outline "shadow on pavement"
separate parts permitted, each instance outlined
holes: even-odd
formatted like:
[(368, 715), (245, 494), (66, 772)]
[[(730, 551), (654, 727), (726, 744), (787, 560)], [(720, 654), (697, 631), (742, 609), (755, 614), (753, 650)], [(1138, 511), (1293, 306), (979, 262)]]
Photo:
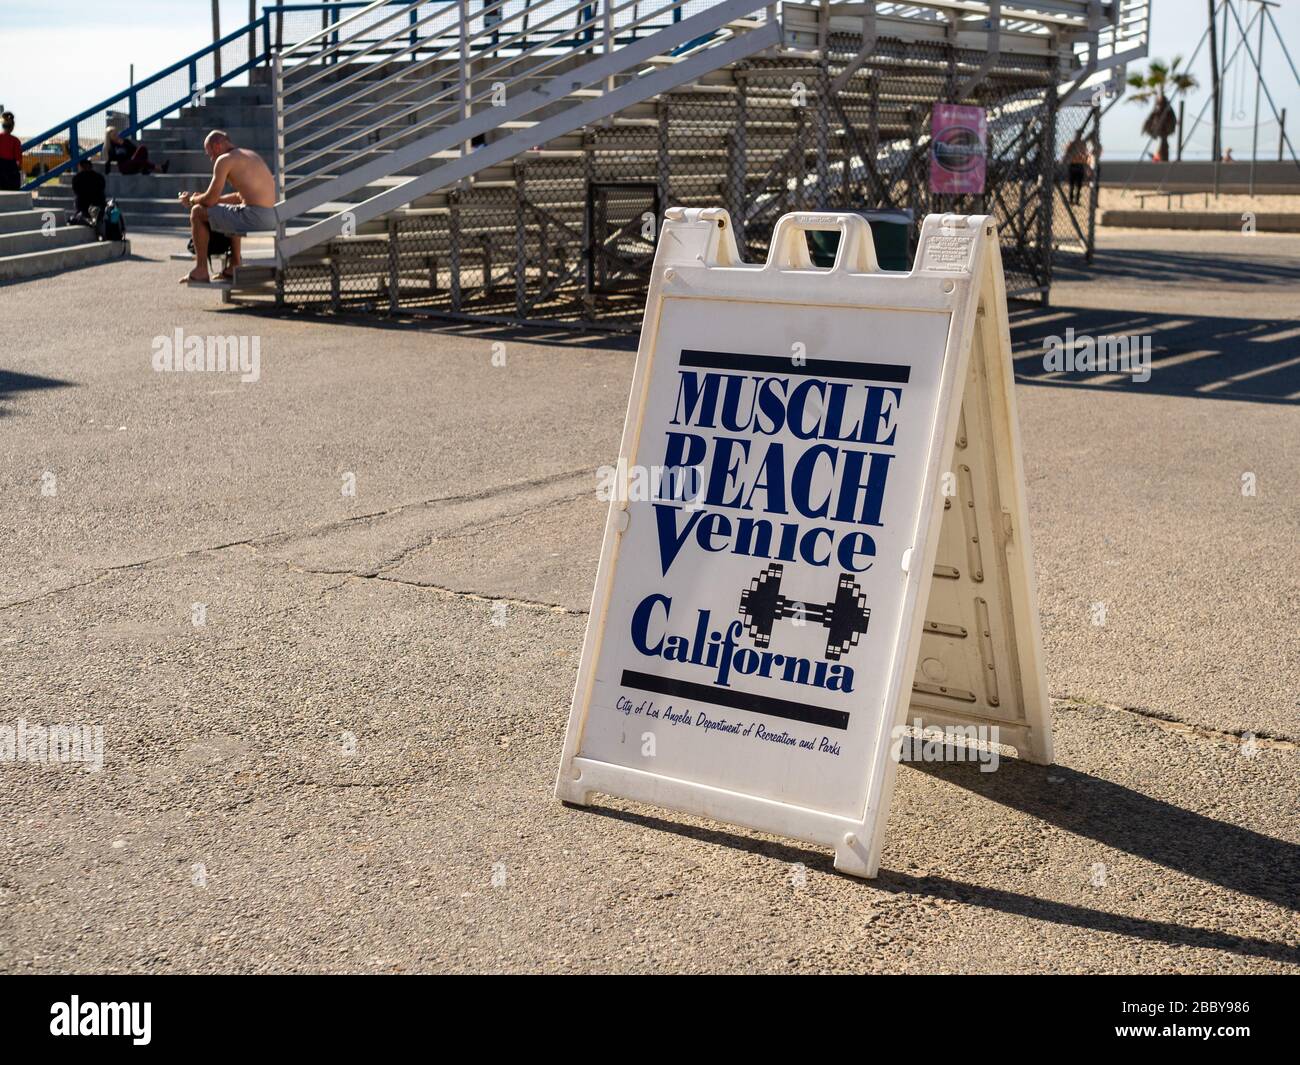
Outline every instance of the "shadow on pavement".
[[(1300, 405), (1300, 319), (1252, 319), (1070, 307), (1015, 306), (1009, 314), (1017, 383), (1086, 389), (1099, 392), (1166, 395)], [(1150, 337), (1150, 379), (1141, 383), (1126, 375), (1095, 372), (1049, 372), (1044, 368), (1045, 337), (1065, 338), (1068, 327), (1079, 337)]]
[[(1251, 285), (1300, 285), (1300, 263), (1294, 256), (1258, 254), (1269, 247), (1262, 241), (1251, 250), (1243, 246), (1239, 253), (1210, 256), (1199, 250), (1181, 252), (1162, 247), (1156, 250), (1114, 248), (1099, 243), (1092, 265), (1063, 257), (1055, 262), (1053, 278), (1057, 282), (1137, 282), (1153, 285), (1188, 283), (1202, 287), (1220, 284)], [(1193, 242), (1196, 234), (1187, 234)]]
[(1026, 918), (1085, 929), (1112, 933), (1170, 945), (1212, 949), (1295, 964), (1300, 962), (1300, 949), (1270, 940), (1118, 914), (934, 876), (917, 877), (882, 869), (876, 884), (886, 891), (930, 896), (982, 907)]
[[(1116, 784), (1057, 765), (1042, 768), (1007, 757), (997, 773), (980, 773), (972, 763), (913, 763), (909, 765), (1000, 804), (1038, 818), (1064, 830), (1216, 885), (1292, 910), (1297, 910), (1296, 884), (1300, 882), (1300, 847), (1188, 811)], [(871, 886), (888, 892), (942, 898), (1040, 921), (1123, 935), (1171, 945), (1208, 948), (1300, 965), (1300, 948), (1272, 940), (1120, 914), (932, 875), (919, 876), (883, 869)], [(753, 837), (721, 828), (707, 828), (607, 807), (588, 806), (581, 811), (821, 870), (833, 873), (833, 858), (828, 852), (791, 843)]]
[(968, 762), (912, 762), (910, 766), (990, 800), (1042, 820), (1064, 830), (1196, 878), (1294, 911), (1300, 909), (1300, 846), (1186, 810), (1112, 782), (1059, 765), (1044, 767), (1005, 758), (996, 773), (982, 773)]
[(540, 323), (515, 324), (472, 321), (429, 314), (420, 315), (403, 312), (393, 317), (377, 314), (344, 313), (334, 314), (287, 313), (269, 306), (263, 307), (232, 304), (221, 306), (221, 313), (271, 318), (318, 324), (323, 328), (347, 327), (474, 338), (485, 343), (514, 341), (523, 344), (606, 351), (637, 352), (639, 332), (609, 332), (558, 323), (551, 325)]
[(52, 388), (75, 387), (73, 382), (38, 375), (26, 374), (0, 369), (0, 417), (8, 413), (5, 404), (15, 393), (32, 390)]

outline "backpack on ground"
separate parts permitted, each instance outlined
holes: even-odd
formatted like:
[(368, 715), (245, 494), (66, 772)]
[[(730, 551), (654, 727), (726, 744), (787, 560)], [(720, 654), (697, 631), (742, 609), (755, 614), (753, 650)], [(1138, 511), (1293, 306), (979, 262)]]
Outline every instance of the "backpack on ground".
[(121, 212), (113, 199), (109, 199), (99, 214), (97, 221), (97, 234), (99, 239), (103, 241), (119, 241), (125, 239), (126, 233), (126, 226)]

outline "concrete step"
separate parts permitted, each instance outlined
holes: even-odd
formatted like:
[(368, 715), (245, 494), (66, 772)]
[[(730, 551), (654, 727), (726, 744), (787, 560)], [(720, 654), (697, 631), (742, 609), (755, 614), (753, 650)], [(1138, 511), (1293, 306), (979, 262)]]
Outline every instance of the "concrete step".
[(0, 281), (11, 281), (59, 272), (125, 257), (131, 253), (129, 241), (114, 242), (97, 242), (4, 257), (0, 257)]
[(122, 175), (115, 172), (108, 175), (106, 196), (117, 199), (175, 199), (180, 191), (204, 191), (212, 179), (210, 169), (195, 173), (176, 173), (144, 175)]
[(22, 231), (14, 233), (0, 234), (0, 258), (42, 251), (71, 247), (82, 244), (95, 242), (97, 238), (93, 230), (86, 226), (75, 225), (73, 226), (60, 226), (47, 231), (42, 230)]
[(45, 221), (45, 211), (37, 209), (27, 209), (10, 211), (0, 213), (0, 234), (4, 234), (36, 230), (40, 230)]
[(23, 212), (31, 210), (32, 206), (32, 197), (31, 192), (13, 191), (0, 192), (0, 213)]
[(156, 157), (160, 163), (169, 150), (188, 150), (201, 151), (206, 134), (213, 128), (224, 128), (236, 145), (249, 147), (260, 152), (269, 151), (274, 142), (273, 125), (259, 126), (220, 127), (201, 123), (191, 126), (146, 131), (145, 138), (142, 142), (149, 148), (151, 157)]
[(274, 124), (274, 109), (272, 105), (248, 104), (238, 101), (209, 100), (198, 107), (189, 106), (183, 107), (171, 116), (163, 119), (160, 125), (164, 131), (179, 128), (196, 128), (206, 125), (210, 128), (245, 127), (255, 127)]
[[(122, 212), (129, 230), (132, 226), (157, 226), (161, 227), (178, 226), (189, 228), (189, 209), (174, 199), (124, 198), (113, 197)], [(37, 203), (38, 208), (69, 212), (73, 207), (73, 198), (70, 190), (65, 193), (43, 193)]]

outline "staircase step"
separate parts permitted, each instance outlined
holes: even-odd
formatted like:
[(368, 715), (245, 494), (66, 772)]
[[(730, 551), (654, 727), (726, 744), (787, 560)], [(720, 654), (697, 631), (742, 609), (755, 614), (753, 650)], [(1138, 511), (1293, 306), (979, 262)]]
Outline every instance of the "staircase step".
[[(46, 211), (35, 209), (21, 209), (0, 213), (0, 234), (5, 234), (36, 230), (40, 230), (45, 222)], [(55, 220), (60, 221), (61, 217)]]
[(47, 232), (39, 230), (0, 234), (0, 258), (47, 250), (52, 250), (95, 242), (97, 238), (93, 230), (86, 226), (59, 226)]
[(0, 258), (0, 281), (11, 281), (54, 273), (125, 257), (131, 253), (129, 241), (114, 242), (97, 242)]
[[(128, 230), (139, 227), (174, 227), (189, 228), (189, 209), (174, 198), (113, 197), (123, 214)], [(73, 198), (70, 190), (65, 193), (43, 193), (36, 205), (57, 211), (70, 211), (73, 206)]]
[(31, 192), (15, 191), (0, 192), (0, 213), (7, 213), (21, 211), (29, 211), (32, 207), (32, 196)]

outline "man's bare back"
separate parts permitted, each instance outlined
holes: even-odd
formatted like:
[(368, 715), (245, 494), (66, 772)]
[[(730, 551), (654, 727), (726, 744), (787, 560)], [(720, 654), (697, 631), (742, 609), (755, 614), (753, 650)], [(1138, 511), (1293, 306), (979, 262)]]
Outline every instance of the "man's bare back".
[(252, 206), (271, 207), (276, 203), (275, 179), (266, 164), (258, 154), (248, 149), (232, 148), (217, 159), (214, 165), (214, 179), (224, 171), (224, 177), (239, 194), (244, 203)]

